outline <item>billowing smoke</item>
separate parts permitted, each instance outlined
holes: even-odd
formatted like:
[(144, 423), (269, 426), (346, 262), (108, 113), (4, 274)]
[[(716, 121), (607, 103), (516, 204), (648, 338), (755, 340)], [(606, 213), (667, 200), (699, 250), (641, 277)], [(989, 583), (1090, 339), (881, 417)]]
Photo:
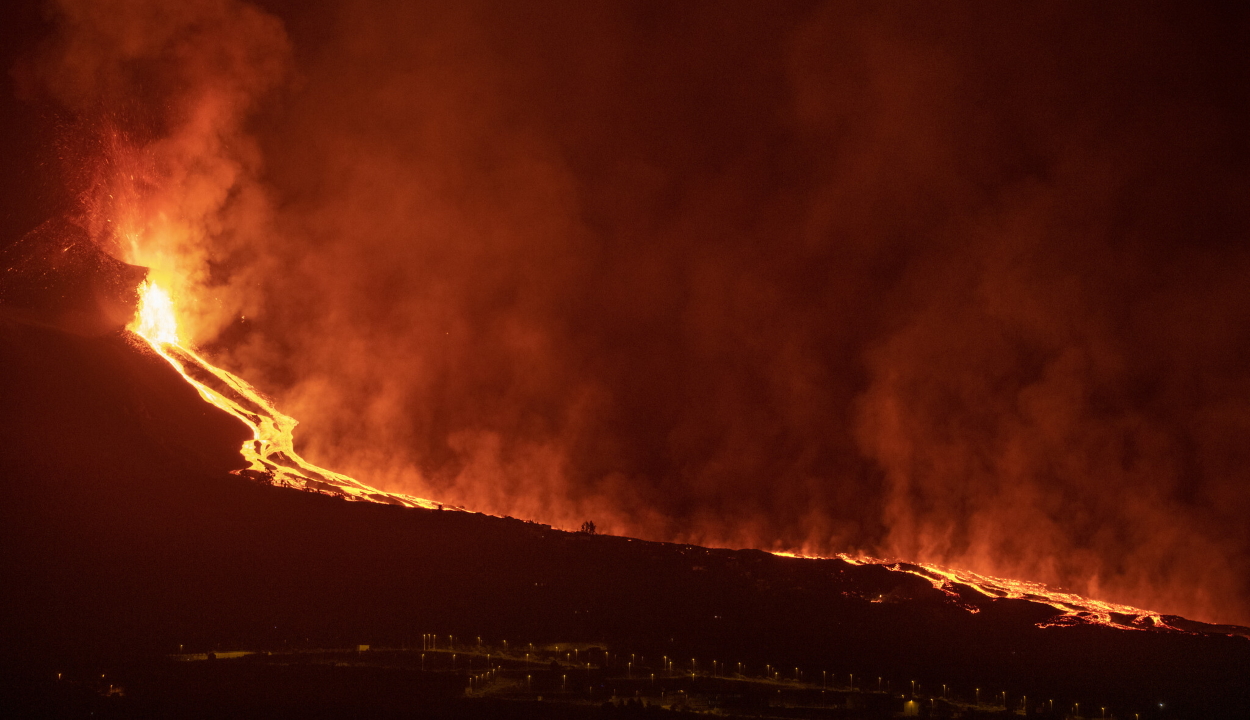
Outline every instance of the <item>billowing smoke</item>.
[[(195, 227), (172, 249), (201, 305), (220, 308), (196, 326), (198, 340), (298, 416), (308, 457), (382, 487), (570, 527), (592, 518), (604, 531), (725, 545), (898, 556), (1048, 582), (1105, 598), (1209, 620), (1250, 622), (1250, 365), (1250, 283), (1245, 19), (1158, 6), (785, 3), (455, 2), (421, 4), (384, 0), (250, 5), (204, 1), (179, 12), (161, 3), (63, 3), (62, 38), (43, 66), (65, 104), (131, 129), (169, 203), (161, 211)], [(158, 79), (136, 87), (136, 67)]]
[(251, 248), (267, 227), (270, 203), (256, 175), (261, 165), (259, 149), (241, 124), (260, 97), (284, 76), (290, 59), (287, 38), (278, 19), (238, 0), (193, 0), (173, 4), (148, 0), (57, 0), (49, 5), (58, 25), (37, 56), (28, 58), (15, 69), (21, 90), (29, 97), (58, 107), (64, 132), (56, 151), (67, 187), (78, 198), (72, 218), (113, 254), (151, 269), (153, 278), (179, 296), (187, 330), (197, 337), (212, 336), (252, 304), (243, 288), (258, 259)]

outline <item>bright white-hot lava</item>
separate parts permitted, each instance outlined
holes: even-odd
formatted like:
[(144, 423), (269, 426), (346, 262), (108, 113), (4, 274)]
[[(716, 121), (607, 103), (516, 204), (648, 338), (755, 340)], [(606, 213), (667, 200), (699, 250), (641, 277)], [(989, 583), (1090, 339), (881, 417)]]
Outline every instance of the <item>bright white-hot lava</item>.
[(179, 345), (176, 319), (172, 300), (166, 291), (150, 281), (146, 281), (140, 288), (138, 309), (134, 320), (129, 327), (131, 331), (143, 337), (159, 351), (158, 345)]
[(349, 477), (317, 466), (304, 460), (295, 452), (293, 434), (297, 421), (277, 410), (272, 403), (241, 378), (210, 363), (180, 341), (174, 301), (166, 290), (147, 280), (139, 289), (139, 305), (134, 319), (128, 328), (175, 368), (199, 393), (204, 400), (239, 419), (252, 429), (253, 437), (242, 445), (241, 454), (250, 466), (239, 474), (275, 484), (336, 495), (348, 499), (430, 508), (440, 507), (437, 503), (405, 494), (383, 492)]

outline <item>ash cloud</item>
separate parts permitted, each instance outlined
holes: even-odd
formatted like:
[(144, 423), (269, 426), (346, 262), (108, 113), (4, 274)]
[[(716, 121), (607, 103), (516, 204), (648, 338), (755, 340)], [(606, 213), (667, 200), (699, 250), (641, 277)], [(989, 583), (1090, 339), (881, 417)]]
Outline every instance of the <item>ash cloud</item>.
[(231, 252), (230, 306), (252, 306), (246, 322), (205, 327), (200, 339), (298, 418), (309, 458), (382, 486), (492, 512), (661, 539), (825, 553), (851, 551), (938, 562), (1051, 583), (1117, 601), (1208, 620), (1250, 622), (1249, 444), (1250, 408), (1247, 177), (1246, 17), (1165, 4), (1128, 6), (827, 3), (414, 3), (265, 3), (291, 38), (293, 77), (238, 133), (253, 145), (268, 210), (241, 224), (248, 242), (202, 233), (205, 253)]

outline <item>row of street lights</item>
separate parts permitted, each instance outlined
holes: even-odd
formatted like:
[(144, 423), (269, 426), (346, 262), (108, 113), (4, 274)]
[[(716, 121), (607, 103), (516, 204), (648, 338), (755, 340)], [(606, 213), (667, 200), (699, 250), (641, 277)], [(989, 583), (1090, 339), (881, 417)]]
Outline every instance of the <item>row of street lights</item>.
[[(422, 649), (426, 651), (452, 650), (456, 647), (454, 634), (444, 636), (428, 633), (422, 636)], [(565, 666), (580, 666), (580, 648), (575, 648), (570, 652), (565, 653)], [(645, 663), (645, 656), (639, 664), (638, 655), (631, 653), (630, 659), (626, 664), (627, 678), (633, 679), (635, 665)], [(661, 666), (667, 677), (675, 675), (675, 660), (663, 655)], [(764, 678), (781, 682), (781, 671), (766, 663)], [(490, 653), (487, 654), (488, 673), (471, 677), (471, 687), (498, 670), (491, 668)], [(725, 664), (713, 659), (711, 665), (712, 678), (723, 676)], [(697, 658), (690, 658), (690, 678), (698, 677), (699, 668)], [(833, 674), (822, 670), (822, 690), (829, 689)], [(1001, 700), (1001, 706), (1006, 708), (1008, 701), (1008, 692), (1002, 691), (995, 694), (994, 699)], [(803, 672), (795, 666), (792, 681), (800, 684), (803, 680)], [(746, 677), (746, 668), (743, 662), (736, 662), (737, 676)], [(530, 665), (534, 649), (533, 643), (528, 643), (529, 651), (524, 654), (525, 662)], [(883, 689), (883, 678), (878, 676), (876, 692), (889, 691), (888, 682)], [(981, 707), (981, 688), (974, 688), (974, 704)], [(856, 690), (854, 674), (848, 674), (848, 690), (852, 692)], [(918, 681), (910, 680), (910, 694), (914, 697), (918, 690)], [(949, 685), (942, 684), (942, 699), (949, 699)], [(1021, 695), (1020, 707), (1027, 710), (1027, 696)], [(1075, 703), (1072, 710), (1075, 715), (1079, 716), (1081, 704)], [(476, 645), (479, 652), (482, 647), (482, 636), (476, 636)], [(654, 686), (656, 675), (653, 671), (646, 675)], [(588, 675), (592, 670), (592, 663), (586, 662), (585, 668)], [(457, 654), (453, 652), (451, 656), (453, 669), (456, 664)], [(1100, 717), (1106, 718), (1106, 707), (1100, 707)], [(532, 675), (526, 675), (527, 689), (532, 683)], [(567, 673), (563, 677), (562, 687), (567, 689)], [(1053, 711), (1055, 702), (1049, 699), (1046, 704)], [(425, 670), (425, 653), (421, 657), (421, 668)], [(446, 638), (445, 648), (440, 648), (440, 638)], [(504, 652), (508, 651), (508, 641), (503, 639)], [(468, 668), (473, 667), (471, 654)], [(862, 684), (859, 690), (864, 691)]]

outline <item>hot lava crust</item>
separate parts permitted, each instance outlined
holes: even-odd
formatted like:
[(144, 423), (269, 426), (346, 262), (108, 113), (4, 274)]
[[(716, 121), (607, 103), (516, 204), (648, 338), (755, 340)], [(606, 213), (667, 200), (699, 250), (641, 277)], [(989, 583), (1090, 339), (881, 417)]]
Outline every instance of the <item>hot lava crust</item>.
[[(1163, 617), (1159, 620), (1110, 613), (1114, 628), (1027, 597), (1002, 597), (919, 566), (781, 557), (754, 550), (721, 550), (566, 532), (515, 519), (367, 502), (274, 486), (233, 474), (250, 431), (240, 421), (205, 403), (174, 369), (128, 331), (89, 337), (9, 317), (0, 322), (0, 405), (3, 409), (3, 568), (5, 707), (31, 713), (76, 716), (90, 711), (119, 716), (358, 716), (556, 717), (633, 711), (599, 705), (636, 680), (622, 658), (636, 654), (649, 675), (665, 656), (676, 661), (675, 678), (660, 670), (669, 706), (711, 708), (671, 698), (718, 697), (721, 713), (775, 717), (880, 717), (910, 711), (900, 690), (914, 679), (924, 691), (923, 714), (968, 715), (974, 691), (1006, 695), (1033, 715), (1111, 717), (1250, 717), (1250, 630)], [(456, 636), (464, 659), (486, 662), (468, 637), (511, 651), (494, 659), (517, 692), (486, 699), (468, 669), (419, 670), (417, 656), (430, 633)], [(556, 668), (519, 665), (519, 645), (576, 642), (593, 658), (587, 693), (555, 691)], [(202, 663), (178, 661), (228, 650), (273, 653)], [(517, 685), (527, 676), (548, 688), (541, 704)], [(747, 691), (720, 676), (729, 675), (757, 678)], [(368, 644), (372, 654), (326, 652)], [(938, 701), (940, 685), (961, 703)], [(872, 694), (879, 677), (894, 691)], [(766, 663), (782, 675), (765, 681)]]

